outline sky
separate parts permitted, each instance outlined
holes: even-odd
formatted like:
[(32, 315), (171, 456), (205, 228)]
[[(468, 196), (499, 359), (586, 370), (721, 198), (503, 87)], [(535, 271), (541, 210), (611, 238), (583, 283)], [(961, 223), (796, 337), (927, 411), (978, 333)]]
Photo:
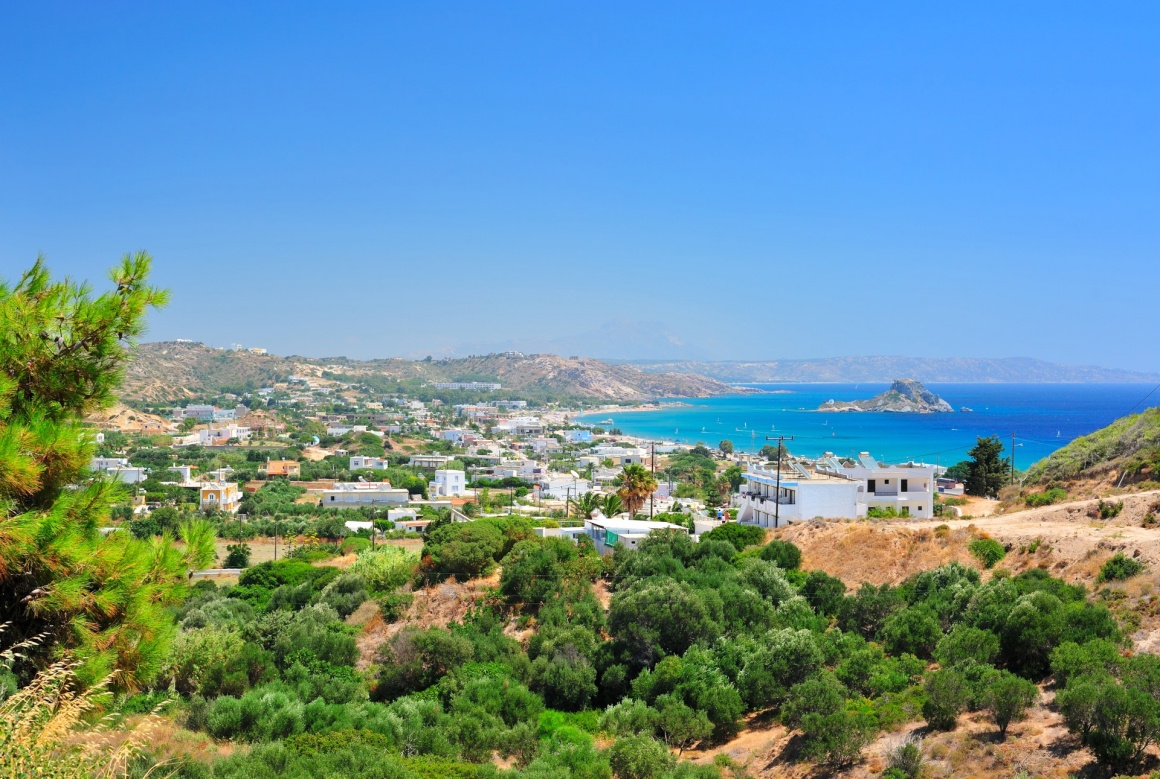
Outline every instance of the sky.
[(1160, 3), (599, 3), (11, 2), (0, 2), (0, 277), (13, 279), (41, 253), (56, 273), (97, 280), (123, 253), (144, 249), (155, 257), (155, 281), (173, 291), (169, 308), (151, 315), (150, 340), (185, 338), (313, 356), (444, 356), (514, 348), (620, 358), (765, 359), (865, 355), (1030, 357), (1159, 372), (1155, 317), (1160, 267)]

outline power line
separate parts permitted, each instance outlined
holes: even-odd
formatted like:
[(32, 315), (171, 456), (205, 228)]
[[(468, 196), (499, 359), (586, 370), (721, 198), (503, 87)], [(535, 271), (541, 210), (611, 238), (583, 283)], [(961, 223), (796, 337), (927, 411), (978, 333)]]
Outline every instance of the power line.
[(1152, 390), (1139, 401), (1129, 409), (1125, 416), (1129, 415), (1134, 412), (1137, 407), (1144, 403), (1158, 390), (1160, 390), (1160, 384), (1157, 384)]

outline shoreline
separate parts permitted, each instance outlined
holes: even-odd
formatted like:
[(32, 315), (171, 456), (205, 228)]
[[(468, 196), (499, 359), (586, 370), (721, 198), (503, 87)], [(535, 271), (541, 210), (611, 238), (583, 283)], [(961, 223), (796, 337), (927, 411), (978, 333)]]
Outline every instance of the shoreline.
[(693, 408), (693, 404), (678, 401), (638, 406), (619, 406), (611, 405), (601, 406), (594, 409), (577, 414), (573, 419), (578, 421), (582, 418), (597, 415), (609, 415), (631, 413), (646, 413), (663, 411), (678, 408)]

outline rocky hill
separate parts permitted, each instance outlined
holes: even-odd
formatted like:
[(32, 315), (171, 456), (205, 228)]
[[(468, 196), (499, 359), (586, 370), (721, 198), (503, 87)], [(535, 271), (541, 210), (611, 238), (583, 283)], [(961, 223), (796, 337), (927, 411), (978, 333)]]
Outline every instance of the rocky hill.
[(631, 363), (649, 371), (697, 373), (731, 383), (830, 382), (887, 382), (898, 376), (912, 376), (923, 382), (1006, 383), (1158, 382), (1160, 375), (1092, 366), (1067, 366), (1029, 358), (917, 358), (894, 356), (866, 356), (800, 360), (703, 362), (699, 361), (635, 361)]
[(142, 343), (126, 373), (123, 396), (128, 401), (164, 401), (204, 396), (241, 388), (253, 388), (295, 375), (320, 376), (324, 373), (355, 378), (375, 376), (402, 381), (432, 382), (473, 380), (498, 382), (513, 392), (541, 393), (580, 399), (631, 402), (667, 397), (701, 397), (734, 393), (738, 390), (715, 379), (691, 374), (647, 372), (631, 364), (611, 365), (595, 359), (567, 358), (554, 355), (495, 354), (476, 357), (423, 361), (392, 359), (365, 361), (337, 358), (284, 357), (223, 350), (188, 342)]
[(1110, 477), (1120, 485), (1160, 480), (1160, 406), (1118, 419), (1109, 426), (1077, 439), (1035, 464), (1029, 469), (1025, 484), (1038, 484)]
[(950, 404), (925, 388), (921, 383), (913, 379), (901, 379), (894, 381), (889, 390), (868, 400), (848, 401), (828, 400), (819, 407), (818, 411), (855, 412), (931, 413), (945, 413), (954, 411)]

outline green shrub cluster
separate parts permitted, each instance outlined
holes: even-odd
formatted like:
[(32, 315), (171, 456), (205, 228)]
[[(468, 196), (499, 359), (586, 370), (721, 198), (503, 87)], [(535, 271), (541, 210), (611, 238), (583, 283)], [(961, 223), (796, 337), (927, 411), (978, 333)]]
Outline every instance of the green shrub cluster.
[(1026, 496), (1024, 500), (1027, 506), (1032, 507), (1040, 507), (1054, 504), (1066, 500), (1068, 496), (1066, 490), (1057, 487), (1038, 493), (1034, 493)]
[(970, 542), (968, 550), (985, 568), (990, 569), (1006, 556), (1006, 550), (1003, 545), (993, 539), (987, 538), (979, 538)]

